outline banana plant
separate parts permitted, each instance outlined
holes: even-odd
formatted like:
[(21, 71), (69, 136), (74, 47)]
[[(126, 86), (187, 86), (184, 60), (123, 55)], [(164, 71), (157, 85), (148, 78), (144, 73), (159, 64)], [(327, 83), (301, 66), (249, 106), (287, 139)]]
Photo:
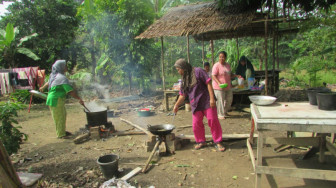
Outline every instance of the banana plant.
[(18, 28), (14, 28), (13, 24), (9, 23), (8, 23), (6, 27), (6, 30), (0, 29), (0, 51), (2, 55), (2, 59), (1, 60), (2, 64), (1, 66), (5, 68), (14, 67), (16, 67), (15, 56), (15, 55), (19, 53), (25, 55), (30, 58), (36, 61), (41, 59), (38, 56), (29, 49), (21, 46), (23, 43), (31, 39), (32, 38), (37, 36), (37, 33), (31, 34), (33, 35), (26, 36), (16, 41), (16, 37), (19, 32)]

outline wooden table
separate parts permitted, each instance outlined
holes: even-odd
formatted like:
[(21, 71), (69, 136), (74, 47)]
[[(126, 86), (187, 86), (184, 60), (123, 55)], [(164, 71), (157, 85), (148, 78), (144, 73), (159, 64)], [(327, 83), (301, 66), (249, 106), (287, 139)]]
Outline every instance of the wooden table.
[(177, 90), (164, 90), (164, 96), (165, 106), (165, 110), (168, 111), (169, 109), (169, 101), (168, 99), (169, 95), (178, 95), (179, 91)]
[(336, 156), (336, 149), (330, 142), (326, 140), (326, 134), (322, 134), (318, 137), (307, 137), (287, 138), (282, 137), (276, 138), (268, 137), (265, 133), (265, 131), (291, 131), (304, 132), (327, 133), (336, 133), (336, 111), (326, 111), (320, 110), (316, 107), (306, 102), (302, 103), (286, 102), (284, 103), (280, 102), (267, 106), (258, 106), (252, 103), (251, 108), (252, 123), (251, 128), (251, 136), (253, 136), (254, 128), (258, 131), (257, 146), (257, 156), (256, 161), (253, 153), (251, 145), (254, 139), (250, 137), (247, 141), (247, 145), (256, 177), (255, 187), (260, 187), (262, 174), (280, 175), (284, 176), (302, 178), (326, 180), (336, 181), (336, 171), (326, 170), (320, 170), (277, 167), (262, 166), (263, 154), (263, 144), (286, 144), (300, 146), (312, 146), (319, 147), (320, 154), (319, 159), (320, 162), (324, 162), (324, 153), (326, 148), (334, 155)]

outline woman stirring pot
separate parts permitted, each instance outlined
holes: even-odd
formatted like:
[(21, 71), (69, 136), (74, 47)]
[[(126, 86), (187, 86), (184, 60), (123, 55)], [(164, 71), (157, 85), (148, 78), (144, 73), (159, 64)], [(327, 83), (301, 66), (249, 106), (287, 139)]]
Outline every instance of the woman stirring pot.
[(70, 84), (69, 81), (64, 74), (67, 70), (66, 61), (64, 60), (57, 60), (52, 67), (52, 72), (50, 76), (49, 81), (45, 84), (39, 89), (42, 93), (47, 86), (49, 91), (46, 104), (50, 107), (50, 109), (56, 128), (56, 133), (58, 138), (67, 138), (72, 134), (66, 131), (66, 114), (65, 103), (66, 95), (69, 94), (73, 97), (79, 100), (80, 105), (84, 105), (83, 100), (79, 97)]

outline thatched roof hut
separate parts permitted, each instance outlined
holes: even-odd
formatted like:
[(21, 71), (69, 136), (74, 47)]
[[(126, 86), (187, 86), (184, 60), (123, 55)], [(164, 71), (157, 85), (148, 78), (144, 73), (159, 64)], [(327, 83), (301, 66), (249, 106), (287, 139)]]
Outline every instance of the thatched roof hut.
[[(220, 10), (215, 2), (211, 2), (209, 3), (193, 4), (171, 8), (165, 15), (155, 22), (143, 33), (136, 37), (138, 39), (159, 37), (168, 36), (186, 36), (191, 35), (195, 37), (195, 39), (202, 40), (214, 40), (224, 38), (231, 38), (251, 36), (265, 36), (265, 28), (263, 20), (265, 20), (265, 14), (254, 12), (247, 12), (232, 14), (226, 11)], [(267, 27), (272, 31), (272, 24)]]

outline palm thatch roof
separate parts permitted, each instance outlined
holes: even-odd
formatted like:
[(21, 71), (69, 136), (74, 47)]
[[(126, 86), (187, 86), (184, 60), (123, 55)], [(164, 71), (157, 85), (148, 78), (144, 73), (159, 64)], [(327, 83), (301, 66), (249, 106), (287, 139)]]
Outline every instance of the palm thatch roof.
[[(252, 36), (264, 36), (265, 34), (264, 20), (266, 15), (264, 14), (253, 11), (233, 14), (226, 11), (221, 11), (217, 6), (216, 2), (212, 2), (208, 3), (204, 3), (181, 6), (170, 9), (163, 17), (156, 21), (145, 31), (135, 38), (138, 39), (151, 38), (167, 36), (186, 36), (191, 35), (198, 40), (214, 40), (224, 38), (230, 38)], [(268, 28), (271, 31), (274, 27), (269, 23)]]

